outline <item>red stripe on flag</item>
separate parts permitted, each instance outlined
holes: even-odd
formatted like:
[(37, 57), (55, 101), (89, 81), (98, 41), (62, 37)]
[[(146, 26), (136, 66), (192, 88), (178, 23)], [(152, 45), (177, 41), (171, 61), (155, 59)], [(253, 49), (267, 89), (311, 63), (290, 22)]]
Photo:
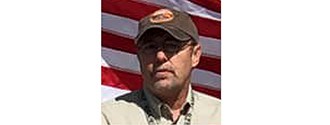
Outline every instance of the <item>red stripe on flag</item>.
[(114, 69), (113, 68), (105, 67), (101, 67), (102, 85), (110, 86), (122, 89), (129, 90), (136, 90), (141, 88), (142, 86), (142, 78), (138, 75), (131, 73)]
[(221, 74), (221, 59), (216, 59), (205, 56), (202, 56), (199, 64), (197, 67), (198, 68), (208, 70), (215, 73), (220, 74)]
[[(139, 89), (142, 88), (142, 79), (141, 75), (136, 74), (119, 70), (113, 68), (107, 67), (101, 67), (102, 74), (102, 85), (109, 86), (121, 89), (134, 91)], [(219, 98), (220, 91), (209, 89), (207, 88), (194, 85), (193, 84), (193, 89), (200, 92), (213, 96)]]
[[(161, 8), (156, 5), (152, 6), (154, 5), (145, 4), (138, 2), (126, 0), (127, 1), (117, 0), (102, 0), (102, 12), (110, 13), (116, 15), (125, 17), (130, 18), (135, 20), (139, 20), (145, 16)], [(192, 19), (196, 24), (198, 31), (200, 35), (215, 38), (220, 39), (221, 35), (220, 36), (221, 30), (221, 26), (220, 28), (221, 23), (218, 21), (216, 21), (196, 16), (191, 15)]]
[(127, 38), (123, 37), (110, 33), (109, 33), (102, 31), (102, 46), (105, 47), (114, 49), (128, 52), (134, 54), (138, 53), (137, 52), (137, 49), (134, 43), (134, 40)]
[(221, 1), (219, 0), (188, 0), (194, 3), (204, 7), (208, 9), (212, 10), (216, 12), (221, 12)]
[[(126, 38), (113, 34), (102, 31), (102, 46), (105, 47), (114, 49), (127, 52), (132, 54), (136, 54), (137, 52), (137, 50), (134, 43), (134, 40)], [(202, 56), (200, 62), (200, 64), (196, 67), (198, 68), (206, 70), (219, 74), (221, 74), (220, 59), (217, 59), (205, 56)]]
[(120, 0), (102, 0), (102, 12), (105, 12), (121, 16), (130, 18), (135, 20), (139, 20), (145, 16), (159, 9), (159, 7), (149, 5), (129, 0), (124, 0), (126, 1)]

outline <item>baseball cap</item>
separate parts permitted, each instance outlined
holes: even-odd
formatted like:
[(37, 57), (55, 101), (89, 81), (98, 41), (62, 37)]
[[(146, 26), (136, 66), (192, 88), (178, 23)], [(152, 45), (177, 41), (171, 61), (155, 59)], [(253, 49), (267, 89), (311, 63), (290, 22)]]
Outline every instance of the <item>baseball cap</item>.
[(139, 21), (138, 32), (138, 34), (135, 39), (135, 43), (137, 44), (142, 35), (145, 33), (150, 29), (158, 28), (163, 30), (167, 32), (176, 39), (180, 41), (186, 41), (192, 38), (193, 39), (197, 42), (199, 40), (198, 33), (197, 29), (194, 23), (188, 14), (184, 12), (171, 9), (167, 8), (163, 8), (158, 10), (147, 16), (143, 18)]

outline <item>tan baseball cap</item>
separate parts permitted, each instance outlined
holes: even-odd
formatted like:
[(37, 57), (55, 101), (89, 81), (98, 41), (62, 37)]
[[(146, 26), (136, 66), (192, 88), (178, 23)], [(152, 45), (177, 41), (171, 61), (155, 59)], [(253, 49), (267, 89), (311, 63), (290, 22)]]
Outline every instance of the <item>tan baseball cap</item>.
[(193, 39), (197, 42), (199, 40), (198, 33), (197, 29), (194, 23), (188, 14), (184, 12), (175, 10), (173, 9), (166, 8), (164, 9), (160, 9), (145, 17), (139, 21), (138, 34), (135, 39), (135, 43), (137, 44), (138, 43), (140, 38), (144, 33), (150, 29), (157, 28), (161, 29), (167, 32), (175, 38), (179, 40), (180, 41), (186, 41), (192, 38)]

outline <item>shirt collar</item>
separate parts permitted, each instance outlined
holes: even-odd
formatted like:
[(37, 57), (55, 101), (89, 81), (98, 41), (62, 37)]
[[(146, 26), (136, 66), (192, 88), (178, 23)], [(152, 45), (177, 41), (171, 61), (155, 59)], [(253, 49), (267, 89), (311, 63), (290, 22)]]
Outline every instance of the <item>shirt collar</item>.
[[(159, 118), (161, 115), (161, 107), (166, 105), (167, 107), (168, 105), (162, 102), (156, 97), (152, 94), (146, 89), (144, 88), (143, 90), (145, 94), (147, 102), (151, 109), (151, 113), (154, 115), (158, 116)], [(192, 89), (191, 85), (189, 85), (188, 94), (186, 100), (184, 104), (181, 108), (181, 110), (187, 110), (190, 108), (192, 108), (194, 98), (193, 97), (192, 93)], [(187, 109), (186, 108), (187, 106), (187, 104), (189, 108)], [(186, 111), (185, 111), (183, 112), (188, 112)]]

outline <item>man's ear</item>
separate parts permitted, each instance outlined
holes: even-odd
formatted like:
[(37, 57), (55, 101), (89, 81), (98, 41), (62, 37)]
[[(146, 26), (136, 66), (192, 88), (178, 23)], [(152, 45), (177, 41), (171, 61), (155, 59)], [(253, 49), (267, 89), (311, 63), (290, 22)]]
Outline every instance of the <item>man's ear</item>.
[(200, 44), (199, 43), (195, 46), (194, 46), (192, 54), (192, 67), (195, 67), (199, 64), (202, 53), (202, 49)]

